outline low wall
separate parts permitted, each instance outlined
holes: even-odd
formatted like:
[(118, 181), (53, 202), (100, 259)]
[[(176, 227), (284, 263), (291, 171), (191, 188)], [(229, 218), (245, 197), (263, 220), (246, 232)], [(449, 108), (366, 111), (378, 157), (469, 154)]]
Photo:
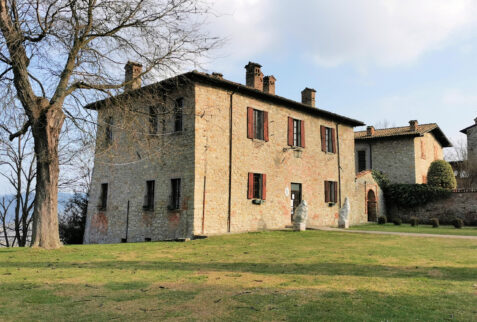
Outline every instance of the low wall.
[(431, 202), (423, 206), (410, 209), (406, 208), (400, 208), (393, 205), (388, 205), (388, 219), (391, 220), (394, 218), (400, 218), (405, 222), (409, 221), (410, 217), (418, 217), (422, 223), (428, 223), (431, 218), (438, 218), (441, 224), (451, 224), (455, 218), (459, 218), (463, 220), (465, 225), (470, 226), (477, 226), (477, 192), (453, 192), (449, 198)]

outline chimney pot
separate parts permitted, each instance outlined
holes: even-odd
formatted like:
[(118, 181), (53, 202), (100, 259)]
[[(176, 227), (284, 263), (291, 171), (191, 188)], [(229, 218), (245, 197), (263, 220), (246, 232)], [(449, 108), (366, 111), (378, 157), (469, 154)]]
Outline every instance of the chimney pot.
[(250, 62), (245, 66), (246, 72), (246, 86), (251, 87), (258, 90), (263, 91), (263, 74), (261, 71), (261, 65), (257, 63), (251, 62)]
[(369, 136), (373, 136), (375, 134), (375, 130), (374, 126), (367, 126), (367, 135)]
[(142, 65), (138, 63), (134, 62), (128, 61), (125, 66), (125, 82), (128, 83), (125, 87), (126, 90), (133, 90), (141, 87), (141, 80), (139, 76), (142, 72)]
[(315, 103), (316, 90), (311, 88), (305, 88), (301, 93), (302, 99), (302, 103), (310, 106), (315, 107), (316, 101)]
[(410, 130), (415, 132), (416, 130), (417, 132), (418, 126), (418, 121), (416, 120), (413, 120), (409, 121), (410, 126)]
[(275, 95), (275, 86), (276, 78), (272, 75), (268, 76), (265, 76), (263, 80), (263, 90), (266, 94), (267, 93)]

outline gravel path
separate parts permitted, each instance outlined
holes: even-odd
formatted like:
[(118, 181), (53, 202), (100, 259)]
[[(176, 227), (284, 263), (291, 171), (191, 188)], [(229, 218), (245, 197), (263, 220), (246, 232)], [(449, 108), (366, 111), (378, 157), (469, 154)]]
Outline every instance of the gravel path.
[(425, 233), (416, 233), (394, 232), (374, 231), (356, 230), (352, 230), (336, 228), (326, 227), (309, 227), (313, 229), (325, 231), (332, 231), (350, 233), (378, 234), (383, 235), (396, 235), (400, 236), (423, 237), (447, 238), (456, 239), (466, 239), (477, 240), (477, 236), (450, 235), (427, 234)]

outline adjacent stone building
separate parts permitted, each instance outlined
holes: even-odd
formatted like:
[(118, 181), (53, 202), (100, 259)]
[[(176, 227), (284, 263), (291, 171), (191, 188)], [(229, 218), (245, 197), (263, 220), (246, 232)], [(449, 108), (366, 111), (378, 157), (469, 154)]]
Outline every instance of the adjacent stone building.
[(477, 118), (474, 119), (474, 124), (460, 131), (462, 133), (466, 135), (467, 139), (467, 159), (472, 162), (477, 162)]
[(140, 87), (137, 76), (140, 72), (140, 65), (128, 63), (125, 76), (131, 85), (125, 93), (116, 97), (91, 104), (87, 108), (97, 110), (99, 125), (85, 236), (85, 243), (105, 243), (190, 238), (194, 236), (283, 228), (291, 224), (292, 213), (302, 199), (308, 202), (308, 226), (337, 226), (339, 209), (346, 196), (351, 202), (350, 224), (355, 224), (367, 221), (366, 197), (372, 177), (356, 185), (353, 128), (364, 124), (359, 121), (317, 108), (314, 89), (304, 88), (301, 103), (275, 95), (276, 80), (272, 75), (264, 77), (259, 64), (249, 63), (246, 67), (246, 85), (225, 80), (220, 73), (207, 74), (194, 71), (148, 86)]
[(360, 172), (365, 170), (374, 169), (382, 171), (387, 174), (391, 182), (413, 184), (427, 183), (427, 171), (432, 161), (436, 160), (443, 159), (443, 148), (452, 146), (450, 142), (446, 137), (437, 124), (433, 123), (429, 124), (418, 124), (417, 120), (411, 120), (408, 126), (383, 129), (376, 129), (372, 126), (368, 126), (366, 131), (361, 131), (355, 132), (355, 153), (356, 171)]

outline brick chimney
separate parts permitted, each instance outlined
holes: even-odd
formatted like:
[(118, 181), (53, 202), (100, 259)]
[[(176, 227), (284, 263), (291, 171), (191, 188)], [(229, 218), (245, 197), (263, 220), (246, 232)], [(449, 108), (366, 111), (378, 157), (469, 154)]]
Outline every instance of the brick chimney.
[(263, 90), (266, 94), (267, 93), (275, 95), (275, 86), (276, 78), (272, 75), (268, 76), (265, 76), (263, 80)]
[(261, 71), (261, 65), (256, 63), (250, 62), (245, 66), (246, 72), (246, 86), (257, 89), (258, 90), (263, 91), (263, 74)]
[(302, 103), (310, 106), (315, 107), (315, 102), (316, 90), (311, 88), (305, 88), (301, 93), (302, 99)]
[(373, 136), (375, 134), (375, 130), (374, 126), (367, 126), (367, 136)]
[(127, 84), (126, 84), (125, 88), (128, 92), (128, 90), (133, 90), (141, 87), (141, 80), (139, 76), (142, 72), (142, 65), (138, 63), (134, 62), (128, 61), (124, 68), (125, 70), (125, 82), (131, 82)]
[(417, 132), (418, 126), (418, 121), (416, 120), (413, 120), (409, 121), (410, 126), (410, 130), (415, 132), (416, 130)]

